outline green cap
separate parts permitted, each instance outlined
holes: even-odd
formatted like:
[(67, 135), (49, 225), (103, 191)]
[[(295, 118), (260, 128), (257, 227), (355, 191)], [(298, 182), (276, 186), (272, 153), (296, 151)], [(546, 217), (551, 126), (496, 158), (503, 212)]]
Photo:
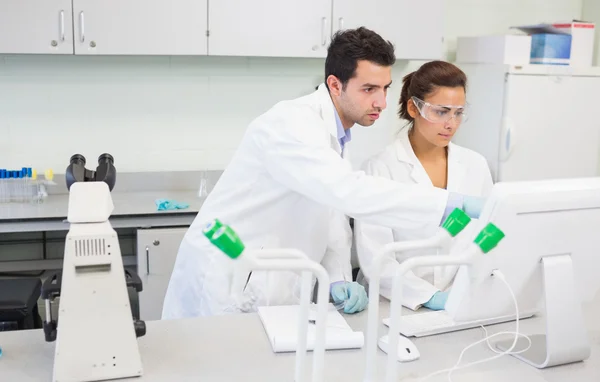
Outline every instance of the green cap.
[(450, 235), (454, 237), (459, 233), (470, 223), (471, 219), (465, 212), (458, 208), (455, 208), (451, 214), (447, 218), (443, 224), (442, 227), (447, 230)]
[(223, 226), (222, 222), (218, 219), (214, 219), (214, 220), (207, 224), (205, 228), (203, 230), (204, 235), (210, 240), (216, 231)]
[(245, 247), (242, 241), (231, 227), (224, 225), (218, 229), (210, 239), (211, 243), (217, 247), (228, 256), (233, 259), (235, 259), (240, 256), (243, 251), (244, 251)]
[(488, 223), (484, 229), (479, 233), (474, 242), (480, 247), (483, 253), (487, 253), (495, 247), (505, 236), (505, 235), (501, 230), (491, 223)]

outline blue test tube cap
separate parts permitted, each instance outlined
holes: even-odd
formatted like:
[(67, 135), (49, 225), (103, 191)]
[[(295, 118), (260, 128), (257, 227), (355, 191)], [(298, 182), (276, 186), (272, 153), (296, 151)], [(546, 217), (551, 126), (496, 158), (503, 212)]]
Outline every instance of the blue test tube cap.
[(27, 168), (27, 177), (30, 178), (32, 177), (32, 168)]
[(21, 172), (21, 173), (24, 178), (27, 174), (27, 167), (22, 167)]

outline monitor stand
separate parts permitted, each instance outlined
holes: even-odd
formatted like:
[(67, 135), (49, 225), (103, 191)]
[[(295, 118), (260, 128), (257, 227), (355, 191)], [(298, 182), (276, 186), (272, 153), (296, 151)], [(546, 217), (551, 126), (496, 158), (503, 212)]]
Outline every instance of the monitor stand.
[[(523, 353), (511, 355), (539, 369), (576, 362), (583, 361), (590, 356), (591, 350), (583, 317), (581, 304), (575, 283), (572, 259), (569, 254), (542, 257), (541, 264), (543, 271), (543, 275), (545, 306), (545, 312), (544, 316), (546, 329), (546, 334), (530, 335), (531, 347)], [(506, 351), (512, 346), (514, 339), (496, 342), (496, 346), (499, 350)], [(517, 352), (527, 348), (529, 342), (521, 336), (512, 352)]]

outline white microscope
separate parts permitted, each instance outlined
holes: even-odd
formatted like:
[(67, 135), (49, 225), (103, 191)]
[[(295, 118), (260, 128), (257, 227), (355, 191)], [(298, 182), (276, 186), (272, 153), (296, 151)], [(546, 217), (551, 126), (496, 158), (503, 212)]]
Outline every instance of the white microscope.
[[(78, 154), (71, 157), (70, 164), (66, 171), (67, 186), (69, 190), (68, 220), (70, 226), (66, 239), (62, 273), (58, 273), (49, 278), (42, 287), (42, 296), (46, 301), (46, 319), (43, 326), (47, 342), (56, 341), (53, 375), (53, 382), (87, 382), (141, 376), (143, 371), (137, 338), (145, 334), (145, 323), (136, 319), (132, 313), (127, 287), (134, 287), (138, 292), (142, 290), (140, 278), (132, 272), (125, 272), (117, 234), (108, 220), (113, 210), (113, 205), (110, 193), (116, 181), (116, 171), (111, 154), (104, 154), (99, 157), (96, 172), (85, 169), (85, 158)], [(52, 320), (51, 301), (60, 296), (58, 320)]]

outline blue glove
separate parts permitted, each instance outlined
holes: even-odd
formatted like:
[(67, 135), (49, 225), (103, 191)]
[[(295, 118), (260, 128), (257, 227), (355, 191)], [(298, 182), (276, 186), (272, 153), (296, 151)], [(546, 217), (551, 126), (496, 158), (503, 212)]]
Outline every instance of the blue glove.
[(365, 309), (368, 304), (368, 297), (364, 287), (356, 282), (338, 282), (331, 285), (331, 294), (334, 301), (337, 304), (344, 302), (344, 313), (350, 314), (359, 312)]
[(486, 199), (479, 197), (472, 196), (460, 194), (458, 193), (450, 192), (448, 198), (447, 204), (440, 224), (442, 224), (454, 209), (458, 208), (464, 211), (470, 218), (478, 219), (485, 204)]
[(423, 306), (429, 309), (434, 310), (444, 310), (446, 302), (448, 298), (448, 292), (438, 291), (430, 298), (430, 300), (423, 304)]
[(466, 214), (472, 218), (478, 219), (480, 216), (486, 201), (486, 199), (480, 197), (468, 196), (465, 195), (463, 198), (463, 209)]
[(189, 207), (189, 204), (185, 203), (175, 202), (177, 201), (166, 199), (158, 199), (155, 201), (157, 208), (158, 211), (164, 210), (185, 209)]

